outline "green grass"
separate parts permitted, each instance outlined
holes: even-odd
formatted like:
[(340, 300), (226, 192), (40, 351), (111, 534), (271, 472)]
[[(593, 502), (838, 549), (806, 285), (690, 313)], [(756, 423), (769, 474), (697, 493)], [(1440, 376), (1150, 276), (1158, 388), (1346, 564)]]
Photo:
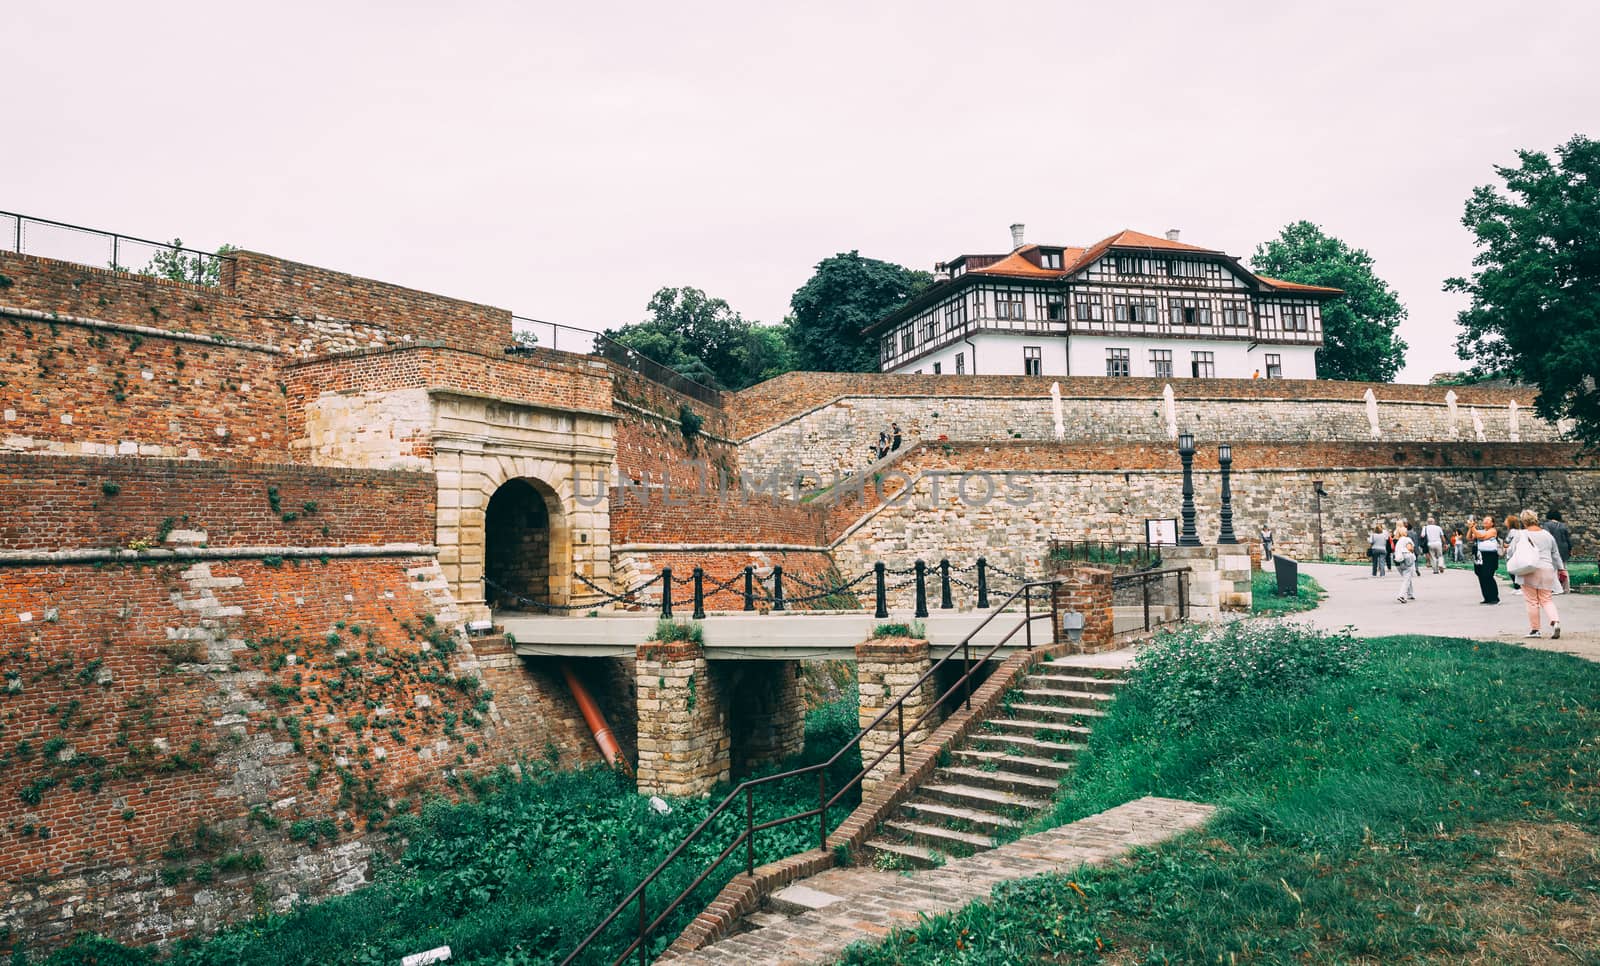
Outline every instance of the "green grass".
[(1277, 593), (1277, 580), (1272, 571), (1257, 571), (1252, 574), (1252, 614), (1275, 616), (1311, 610), (1318, 606), (1325, 590), (1313, 577), (1303, 573), (1297, 574), (1297, 597), (1280, 597)]
[[(416, 815), (397, 818), (394, 830), (406, 840), (399, 859), (375, 870), (374, 883), (348, 895), (234, 926), (203, 942), (178, 942), (168, 960), (88, 936), (42, 960), (46, 966), (144, 966), (161, 961), (176, 966), (336, 966), (398, 963), (403, 955), (448, 944), (453, 950), (452, 964), (521, 966), (559, 962), (721, 799), (725, 790), (707, 799), (674, 799), (670, 815), (657, 815), (626, 779), (608, 769), (558, 773), (533, 768), (521, 779), (504, 772), (482, 787), (476, 801), (431, 801)], [(743, 829), (743, 804), (725, 815), (650, 892), (653, 917)], [(808, 714), (806, 752), (772, 771), (822, 760), (854, 735), (858, 720), (853, 688), (843, 697)], [(755, 798), (757, 823), (814, 807), (817, 786), (814, 776), (793, 783), (766, 786)], [(757, 864), (816, 847), (815, 818), (757, 832)], [(743, 864), (742, 847), (696, 893), (655, 938), (652, 960)], [(636, 918), (629, 913), (584, 962), (610, 962), (633, 935)], [(853, 756), (830, 778), (834, 789), (860, 768), (859, 756)], [(849, 800), (829, 813), (835, 826), (855, 804)], [(12, 966), (39, 961), (17, 952)]]
[[(1145, 794), (1214, 802), (1220, 813), (1207, 828), (1111, 865), (1007, 883), (991, 899), (896, 933), (880, 946), (851, 948), (844, 961), (855, 964), (997, 964), (1028, 962), (1300, 962), (1494, 961), (1600, 963), (1600, 667), (1573, 657), (1473, 641), (1398, 636), (1361, 643), (1353, 656), (1342, 638), (1306, 634), (1300, 642), (1274, 637), (1237, 659), (1180, 647), (1159, 674), (1138, 673), (1113, 704), (1045, 825), (1068, 822)], [(1337, 652), (1317, 663), (1325, 642)]]

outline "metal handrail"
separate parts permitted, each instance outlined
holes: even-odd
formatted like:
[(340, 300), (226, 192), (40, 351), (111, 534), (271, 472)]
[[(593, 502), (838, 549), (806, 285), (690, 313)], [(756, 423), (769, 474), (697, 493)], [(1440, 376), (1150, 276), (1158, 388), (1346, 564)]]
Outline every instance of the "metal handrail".
[[(990, 613), (962, 641), (954, 645), (840, 749), (824, 762), (740, 782), (559, 964), (569, 966), (636, 901), (639, 905), (639, 934), (612, 962), (617, 966), (637, 951), (640, 963), (645, 963), (647, 942), (681, 904), (742, 844), (746, 845), (746, 874), (754, 874), (754, 832), (816, 816), (819, 820), (819, 849), (827, 849), (827, 811), (851, 788), (864, 780), (890, 753), (899, 750), (902, 775), (905, 766), (903, 702), (960, 652), (965, 672), (912, 723), (912, 732), (953, 694), (964, 687), (966, 703), (970, 707), (973, 664), (971, 641), (1020, 597), (1024, 598), (1025, 618), (975, 661), (980, 666), (1024, 628), (1028, 650), (1033, 649), (1032, 622), (1052, 617), (1049, 612), (1032, 613), (1034, 590), (1060, 586), (1058, 578), (1026, 582)], [(746, 796), (746, 827), (654, 920), (648, 917), (644, 902), (648, 887), (742, 794)], [(753, 800), (755, 787), (816, 773), (818, 782), (818, 807), (756, 825)], [(898, 738), (829, 798), (826, 788), (826, 773), (892, 713), (899, 719)]]
[(23, 233), (26, 224), (46, 225), (103, 237), (111, 240), (111, 268), (115, 271), (125, 271), (125, 267), (118, 264), (120, 253), (120, 242), (132, 242), (170, 251), (188, 253), (206, 259), (215, 259), (221, 261), (234, 261), (233, 256), (175, 245), (169, 242), (152, 240), (24, 214), (0, 209), (0, 218), (9, 218), (15, 221), (11, 250), (24, 254)]

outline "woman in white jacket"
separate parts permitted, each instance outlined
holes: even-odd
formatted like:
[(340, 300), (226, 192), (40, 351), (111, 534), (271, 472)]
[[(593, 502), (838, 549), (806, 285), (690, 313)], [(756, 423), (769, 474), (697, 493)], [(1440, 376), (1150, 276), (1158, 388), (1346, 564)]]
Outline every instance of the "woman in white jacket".
[(1530, 627), (1527, 637), (1536, 638), (1541, 636), (1541, 615), (1548, 618), (1553, 639), (1561, 637), (1558, 611), (1552, 597), (1560, 585), (1559, 575), (1566, 569), (1553, 536), (1539, 526), (1539, 517), (1531, 510), (1524, 510), (1520, 517), (1521, 526), (1512, 538), (1507, 554), (1508, 568), (1514, 558), (1518, 558), (1519, 570), (1521, 562), (1518, 552), (1536, 557), (1534, 569), (1519, 574)]

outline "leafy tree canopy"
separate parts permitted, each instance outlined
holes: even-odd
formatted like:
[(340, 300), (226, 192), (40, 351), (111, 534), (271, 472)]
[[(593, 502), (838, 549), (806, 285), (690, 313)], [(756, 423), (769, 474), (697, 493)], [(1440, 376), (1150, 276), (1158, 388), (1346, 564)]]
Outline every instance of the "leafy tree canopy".
[(1545, 419), (1572, 418), (1578, 436), (1589, 444), (1600, 442), (1600, 398), (1595, 382), (1600, 373), (1600, 143), (1579, 134), (1555, 149), (1555, 159), (1540, 151), (1518, 151), (1519, 167), (1494, 167), (1505, 187), (1478, 186), (1466, 203), (1463, 223), (1474, 235), (1479, 248), (1472, 277), (1447, 279), (1445, 290), (1469, 295), (1472, 304), (1457, 315), (1463, 331), (1457, 338), (1457, 354), (1473, 363), (1474, 373), (1506, 376), (1539, 386), (1535, 409)]
[(189, 254), (182, 251), (183, 243), (181, 238), (175, 238), (170, 242), (171, 248), (158, 249), (138, 274), (176, 281), (207, 285), (217, 285), (220, 280), (222, 258), (237, 250), (232, 244), (224, 244), (217, 249), (214, 258), (199, 253)]
[(1403, 364), (1407, 344), (1397, 333), (1397, 325), (1408, 315), (1395, 290), (1375, 274), (1371, 255), (1323, 232), (1315, 223), (1303, 220), (1286, 226), (1276, 238), (1258, 245), (1251, 259), (1253, 269), (1265, 275), (1296, 283), (1341, 288), (1345, 294), (1322, 305), (1323, 346), (1316, 352), (1317, 376), (1328, 379), (1391, 382)]
[(700, 289), (664, 287), (658, 290), (647, 305), (648, 316), (644, 321), (605, 332), (609, 337), (694, 380), (715, 388), (740, 389), (793, 368), (793, 356), (789, 347), (786, 326), (765, 326), (745, 320), (722, 299), (712, 297)]
[(876, 372), (879, 362), (875, 341), (863, 337), (860, 330), (900, 306), (933, 282), (929, 273), (862, 256), (855, 250), (829, 257), (818, 264), (812, 277), (793, 295), (790, 331), (797, 367), (808, 370)]

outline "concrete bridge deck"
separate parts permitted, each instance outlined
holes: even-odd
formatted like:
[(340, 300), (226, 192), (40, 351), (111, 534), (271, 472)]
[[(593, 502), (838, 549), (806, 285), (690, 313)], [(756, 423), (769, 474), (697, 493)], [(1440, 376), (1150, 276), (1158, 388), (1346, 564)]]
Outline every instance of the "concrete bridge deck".
[[(888, 618), (876, 619), (869, 612), (711, 613), (696, 622), (702, 629), (707, 660), (854, 660), (856, 647), (867, 639), (878, 624), (922, 622), (932, 650), (939, 653), (970, 635), (992, 611), (934, 611), (928, 618), (913, 618), (910, 612), (892, 612)], [(516, 653), (526, 656), (607, 657), (633, 656), (637, 647), (648, 640), (660, 619), (657, 614), (612, 613), (589, 617), (531, 615), (519, 612), (497, 611), (492, 620), (513, 638)], [(994, 619), (973, 641), (975, 658), (1011, 632), (1024, 618), (1019, 608)], [(1050, 642), (1050, 613), (1047, 607), (1032, 624), (1035, 646)], [(1019, 629), (997, 655), (999, 660), (1026, 644), (1025, 632)]]

